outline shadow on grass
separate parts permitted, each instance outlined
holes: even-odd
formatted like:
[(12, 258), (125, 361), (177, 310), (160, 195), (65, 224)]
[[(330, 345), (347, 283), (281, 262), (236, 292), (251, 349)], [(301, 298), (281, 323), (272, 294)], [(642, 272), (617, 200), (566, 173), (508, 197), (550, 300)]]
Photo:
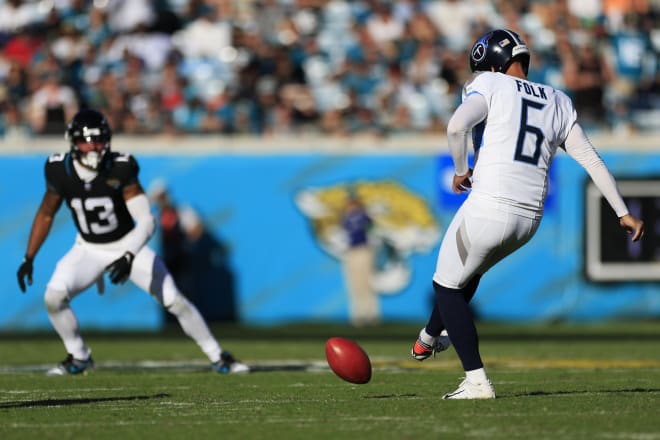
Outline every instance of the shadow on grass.
[(503, 398), (529, 397), (546, 396), (563, 396), (561, 395), (571, 396), (585, 394), (591, 394), (589, 395), (598, 394), (643, 393), (660, 393), (660, 389), (656, 388), (629, 388), (631, 389), (611, 390), (584, 390), (562, 391), (534, 391), (522, 393), (516, 393), (496, 396), (498, 399)]
[(409, 393), (405, 394), (389, 394), (379, 395), (365, 396), (362, 398), (367, 399), (389, 399), (396, 398), (394, 399), (407, 398), (414, 398), (418, 397), (418, 395), (413, 393)]
[(85, 398), (53, 399), (49, 399), (24, 401), (18, 401), (0, 402), (0, 409), (19, 408), (47, 407), (62, 406), (83, 405), (107, 402), (134, 401), (157, 399), (169, 397), (171, 395), (162, 393), (148, 396), (141, 395), (139, 396), (113, 397)]
[(309, 364), (292, 364), (272, 365), (267, 365), (250, 365), (250, 373), (274, 372), (281, 371), (297, 371), (304, 372), (309, 371), (314, 367)]

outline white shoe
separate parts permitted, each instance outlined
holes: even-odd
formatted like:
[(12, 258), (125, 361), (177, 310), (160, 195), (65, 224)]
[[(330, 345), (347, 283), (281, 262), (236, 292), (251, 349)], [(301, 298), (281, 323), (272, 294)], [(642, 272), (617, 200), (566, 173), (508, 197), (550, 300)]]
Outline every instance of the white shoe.
[(491, 383), (487, 380), (481, 383), (470, 383), (466, 377), (455, 391), (444, 395), (442, 399), (492, 399), (496, 398), (494, 389)]
[(250, 372), (250, 370), (249, 366), (243, 363), (236, 361), (230, 365), (230, 373), (233, 374), (246, 373)]

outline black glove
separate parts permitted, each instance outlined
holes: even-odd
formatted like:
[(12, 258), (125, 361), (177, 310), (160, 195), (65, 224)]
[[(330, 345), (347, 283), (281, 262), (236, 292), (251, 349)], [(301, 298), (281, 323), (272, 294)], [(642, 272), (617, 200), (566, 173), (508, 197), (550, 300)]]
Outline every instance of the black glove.
[(26, 256), (20, 266), (17, 273), (18, 283), (20, 288), (23, 293), (26, 292), (26, 286), (24, 278), (27, 276), (27, 284), (32, 286), (33, 279), (32, 281), (33, 269), (33, 259)]
[(113, 284), (123, 283), (129, 278), (134, 257), (132, 253), (127, 251), (126, 253), (106, 267), (106, 271), (108, 271), (110, 280)]

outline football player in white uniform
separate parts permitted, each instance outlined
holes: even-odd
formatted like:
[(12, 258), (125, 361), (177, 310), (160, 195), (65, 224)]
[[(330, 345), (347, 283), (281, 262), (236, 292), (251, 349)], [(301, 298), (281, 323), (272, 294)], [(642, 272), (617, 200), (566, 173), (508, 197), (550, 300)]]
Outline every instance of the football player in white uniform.
[[(456, 391), (443, 395), (444, 399), (476, 399), (495, 398), (495, 392), (485, 372), (479, 351), (477, 333), (468, 305), (476, 290), (481, 276), (495, 264), (528, 242), (539, 227), (548, 188), (548, 171), (554, 155), (560, 146), (585, 169), (617, 215), (621, 226), (635, 242), (643, 236), (644, 222), (630, 214), (618, 190), (615, 180), (577, 122), (577, 115), (571, 101), (565, 94), (546, 85), (527, 81), (530, 52), (521, 37), (509, 30), (494, 30), (482, 36), (473, 46), (470, 55), (470, 70), (478, 73), (465, 87), (463, 101), (449, 120), (447, 131), (448, 141), (455, 168), (452, 189), (456, 194), (472, 190), (448, 227), (441, 244), (433, 279), (436, 301), (427, 326), (422, 329), (412, 349), (412, 357), (421, 361), (453, 344), (465, 370), (465, 378)], [(468, 138), (471, 131), (475, 154), (473, 170), (468, 166)]]
[(110, 282), (117, 284), (130, 280), (154, 297), (163, 307), (176, 316), (185, 333), (192, 338), (209, 358), (213, 370), (220, 373), (248, 372), (249, 368), (220, 347), (198, 310), (179, 291), (162, 260), (146, 243), (153, 234), (155, 226), (148, 199), (138, 179), (139, 166), (133, 156), (110, 151), (110, 144), (112, 133), (105, 117), (97, 110), (85, 109), (77, 113), (67, 128), (66, 136), (70, 143), (70, 152), (51, 155), (45, 164), (46, 190), (33, 222), (24, 259), (17, 273), (19, 286), (24, 293), (26, 289), (25, 280), (32, 285), (33, 260), (48, 235), (55, 216), (63, 201), (68, 205), (78, 232), (72, 247), (59, 261), (46, 287), (45, 300), (49, 319), (65, 345), (67, 356), (59, 365), (48, 371), (50, 375), (80, 374), (93, 366), (91, 351), (80, 335), (78, 321), (69, 303), (84, 290), (96, 283), (102, 291), (104, 273), (108, 271)]

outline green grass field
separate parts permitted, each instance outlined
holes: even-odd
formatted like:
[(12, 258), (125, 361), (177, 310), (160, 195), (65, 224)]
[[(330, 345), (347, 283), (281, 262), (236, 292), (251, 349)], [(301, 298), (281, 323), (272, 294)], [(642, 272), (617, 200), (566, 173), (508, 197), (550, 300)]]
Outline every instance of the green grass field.
[[(304, 325), (270, 328), (213, 327), (223, 346), (256, 369), (248, 375), (223, 376), (210, 372), (201, 351), (175, 328), (160, 334), (88, 334), (87, 341), (93, 350), (97, 368), (81, 377), (45, 377), (44, 371), (65, 356), (55, 333), (35, 335), (0, 335), (0, 439), (222, 439), (492, 439), (660, 439), (660, 322), (625, 323), (584, 326), (557, 325), (509, 326), (479, 323), (482, 355), (499, 398), (485, 401), (444, 401), (439, 397), (459, 385), (461, 369), (453, 349), (421, 363), (411, 359), (408, 352), (420, 326), (399, 324), (358, 330), (340, 326)], [(324, 358), (324, 343), (330, 336), (346, 336), (359, 342), (371, 357), (374, 369), (371, 383), (356, 386), (338, 379), (328, 368)]]

